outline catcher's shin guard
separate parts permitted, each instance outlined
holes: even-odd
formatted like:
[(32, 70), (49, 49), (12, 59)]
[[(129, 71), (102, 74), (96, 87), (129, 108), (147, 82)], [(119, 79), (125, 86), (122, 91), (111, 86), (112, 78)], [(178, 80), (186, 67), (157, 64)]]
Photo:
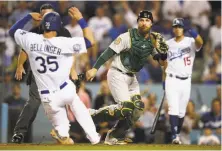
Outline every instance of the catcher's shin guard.
[(134, 110), (133, 111), (132, 116), (127, 116), (129, 117), (122, 119), (124, 120), (119, 120), (113, 128), (114, 128), (110, 135), (111, 136), (113, 136), (115, 138), (124, 138), (127, 130), (137, 121), (142, 114), (144, 109), (144, 104), (141, 100), (141, 96), (139, 95), (133, 95), (135, 96), (131, 97), (132, 102), (134, 106)]
[(129, 123), (129, 119), (125, 119), (121, 120), (118, 120), (117, 122), (112, 129), (114, 130), (110, 133), (110, 137), (111, 136), (115, 138), (121, 139), (125, 138), (126, 131), (132, 126), (131, 124), (132, 122), (130, 121)]
[(121, 104), (117, 104), (108, 106), (101, 108), (98, 110), (93, 110), (91, 109), (90, 113), (94, 122), (96, 123), (108, 121), (113, 121), (126, 118), (131, 117), (133, 113), (134, 105), (131, 101), (125, 101)]
[(134, 108), (132, 120), (134, 124), (137, 120), (138, 120), (143, 113), (144, 109), (144, 104), (141, 100), (141, 96), (139, 95), (135, 95), (131, 97), (131, 99), (133, 103), (135, 108)]
[(119, 119), (121, 113), (119, 108), (121, 108), (117, 105), (112, 105), (108, 106), (101, 108), (97, 110), (90, 109), (90, 113), (92, 118), (94, 122), (95, 123), (97, 124), (101, 122), (114, 121), (118, 119)]

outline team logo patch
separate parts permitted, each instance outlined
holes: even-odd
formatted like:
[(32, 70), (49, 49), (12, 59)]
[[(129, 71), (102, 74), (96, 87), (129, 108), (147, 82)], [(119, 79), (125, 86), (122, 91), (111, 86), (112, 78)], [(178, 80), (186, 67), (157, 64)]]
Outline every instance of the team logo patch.
[(119, 36), (114, 42), (114, 44), (118, 45), (121, 41), (122, 40)]
[(78, 53), (80, 51), (81, 47), (81, 45), (80, 44), (77, 44), (73, 45), (73, 50)]

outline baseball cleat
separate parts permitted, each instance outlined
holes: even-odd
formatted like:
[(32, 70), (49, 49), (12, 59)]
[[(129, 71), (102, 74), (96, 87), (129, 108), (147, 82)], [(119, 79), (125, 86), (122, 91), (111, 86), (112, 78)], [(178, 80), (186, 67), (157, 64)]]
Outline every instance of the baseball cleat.
[(14, 143), (18, 143), (19, 144), (23, 142), (24, 136), (22, 133), (15, 133), (12, 137), (12, 138), (11, 142)]
[(172, 144), (182, 144), (182, 143), (179, 138), (178, 135), (176, 138), (172, 140)]
[(71, 138), (67, 137), (63, 137), (59, 136), (58, 132), (56, 130), (52, 129), (50, 133), (53, 139), (54, 138), (57, 142), (58, 144), (62, 144), (66, 145), (70, 144), (68, 145), (74, 144), (74, 142)]
[(111, 136), (110, 137), (111, 132), (115, 129), (111, 128), (113, 129), (110, 129), (107, 133), (104, 143), (104, 144), (109, 145), (126, 145), (129, 141), (130, 143), (129, 139), (128, 142), (124, 140), (118, 140), (118, 139)]

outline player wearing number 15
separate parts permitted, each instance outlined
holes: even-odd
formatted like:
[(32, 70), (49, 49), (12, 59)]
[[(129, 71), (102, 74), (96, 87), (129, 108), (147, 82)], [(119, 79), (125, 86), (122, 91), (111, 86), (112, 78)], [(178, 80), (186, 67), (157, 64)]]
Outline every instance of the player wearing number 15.
[(99, 143), (100, 137), (96, 130), (94, 123), (87, 109), (75, 92), (76, 89), (74, 84), (69, 78), (70, 72), (73, 62), (73, 54), (80, 53), (86, 53), (87, 47), (85, 46), (93, 44), (94, 40), (92, 32), (88, 27), (86, 23), (78, 9), (74, 7), (69, 9), (69, 14), (72, 18), (77, 20), (83, 31), (88, 36), (82, 37), (75, 37), (71, 38), (63, 37), (56, 37), (57, 33), (60, 29), (62, 24), (60, 15), (55, 12), (51, 12), (44, 14), (43, 18), (41, 18), (41, 24), (44, 30), (44, 34), (36, 34), (22, 30), (26, 23), (33, 19), (40, 17), (40, 14), (34, 13), (29, 14), (12, 26), (9, 32), (10, 36), (14, 37), (16, 43), (22, 47), (27, 53), (32, 71), (36, 81), (39, 93), (45, 112), (53, 126), (53, 130), (51, 132), (52, 137), (60, 144), (73, 144), (72, 140), (69, 136), (69, 120), (68, 120), (65, 106), (70, 105), (71, 109), (77, 120), (84, 130), (88, 138), (91, 142), (93, 144)]
[(203, 44), (203, 41), (200, 35), (198, 35), (196, 31), (191, 29), (188, 31), (192, 37), (184, 37), (184, 20), (181, 18), (177, 18), (173, 20), (173, 32), (175, 37), (171, 39), (166, 42), (169, 47), (167, 59), (167, 66), (165, 66), (166, 79), (165, 82), (165, 88), (166, 98), (168, 102), (169, 108), (168, 113), (170, 116), (170, 120), (172, 135), (172, 144), (181, 144), (179, 137), (179, 135), (183, 122), (186, 110), (187, 105), (190, 97), (191, 85), (191, 78), (193, 65), (195, 57), (195, 52), (200, 50)]

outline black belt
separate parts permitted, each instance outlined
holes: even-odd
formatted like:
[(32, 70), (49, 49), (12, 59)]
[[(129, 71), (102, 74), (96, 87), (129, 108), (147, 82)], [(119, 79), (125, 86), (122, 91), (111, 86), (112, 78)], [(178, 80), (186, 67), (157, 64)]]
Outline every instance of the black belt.
[(170, 77), (174, 77), (181, 80), (185, 80), (189, 78), (190, 77), (181, 77), (176, 75), (175, 77), (173, 74), (169, 74)]
[[(42, 94), (49, 94), (51, 92), (48, 90), (43, 90), (39, 92)], [(65, 82), (60, 86), (60, 89), (62, 89), (69, 83)]]
[(112, 68), (117, 70), (118, 71), (131, 77), (134, 77), (134, 73), (126, 73), (119, 69), (115, 67), (112, 67)]

